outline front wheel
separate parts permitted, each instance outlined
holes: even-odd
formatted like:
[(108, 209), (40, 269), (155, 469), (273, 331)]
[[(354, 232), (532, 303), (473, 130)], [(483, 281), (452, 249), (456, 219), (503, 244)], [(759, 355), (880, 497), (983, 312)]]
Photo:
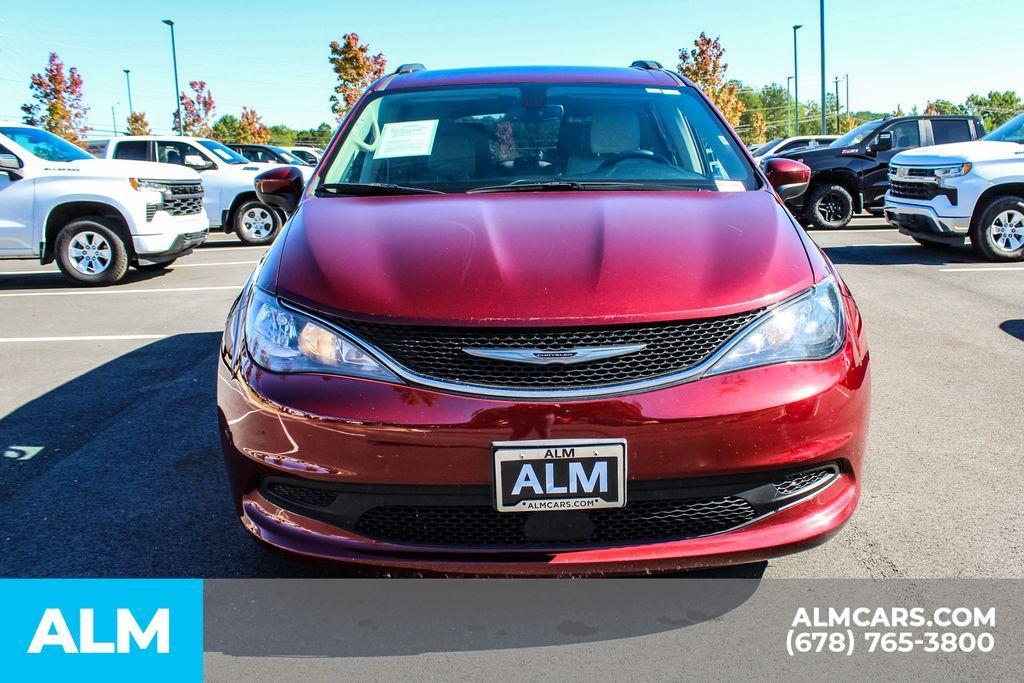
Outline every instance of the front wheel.
[(850, 194), (843, 186), (836, 184), (822, 184), (814, 187), (809, 193), (805, 202), (805, 220), (813, 227), (821, 229), (839, 229), (848, 225), (853, 215), (853, 200)]
[(1013, 196), (1003, 196), (994, 199), (986, 205), (979, 219), (972, 228), (970, 234), (972, 245), (979, 254), (990, 261), (1018, 261), (1024, 259), (1024, 198)]
[(123, 278), (128, 269), (128, 256), (126, 247), (113, 221), (104, 217), (87, 217), (74, 220), (61, 229), (55, 240), (56, 260), (59, 268), (66, 277), (79, 284), (96, 286), (116, 283)]
[(256, 200), (251, 200), (242, 204), (235, 213), (234, 224), (235, 231), (241, 241), (249, 245), (266, 245), (273, 241), (282, 224), (281, 216), (270, 207)]

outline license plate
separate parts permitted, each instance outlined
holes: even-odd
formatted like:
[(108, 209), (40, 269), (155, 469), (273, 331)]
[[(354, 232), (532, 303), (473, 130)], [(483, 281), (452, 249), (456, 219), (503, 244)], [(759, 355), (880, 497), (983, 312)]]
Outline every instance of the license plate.
[(521, 512), (615, 508), (624, 506), (626, 501), (626, 439), (602, 439), (598, 440), (553, 440), (496, 442), (492, 444), (494, 489), (496, 509), (500, 512)]

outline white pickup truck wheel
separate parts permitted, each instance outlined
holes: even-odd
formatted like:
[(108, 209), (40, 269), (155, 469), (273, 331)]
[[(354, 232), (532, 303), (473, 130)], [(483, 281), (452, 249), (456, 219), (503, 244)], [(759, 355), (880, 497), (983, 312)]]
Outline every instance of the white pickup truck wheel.
[(88, 217), (76, 219), (67, 224), (57, 235), (55, 243), (55, 254), (59, 269), (68, 277), (82, 284), (95, 285), (111, 284), (122, 279), (128, 268), (128, 257), (126, 248), (114, 225), (109, 219), (101, 217)]
[(234, 221), (236, 234), (244, 243), (252, 245), (264, 245), (272, 242), (281, 226), (282, 222), (278, 213), (261, 202), (253, 200), (242, 204), (235, 213)]
[(1018, 261), (1024, 259), (1024, 199), (1013, 196), (996, 197), (987, 204), (971, 232), (971, 240), (974, 247), (982, 256), (991, 261)]

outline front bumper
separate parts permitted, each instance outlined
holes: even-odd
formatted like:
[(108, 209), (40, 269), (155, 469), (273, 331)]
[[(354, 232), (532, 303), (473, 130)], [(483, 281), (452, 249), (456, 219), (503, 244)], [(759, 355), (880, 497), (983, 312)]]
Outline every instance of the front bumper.
[(165, 212), (158, 211), (152, 220), (140, 226), (146, 233), (133, 235), (134, 250), (140, 261), (154, 263), (168, 260), (184, 254), (205, 241), (209, 230), (209, 221), (204, 213), (187, 216), (171, 216)]
[(887, 197), (885, 202), (884, 213), (887, 222), (898, 229), (901, 233), (933, 241), (957, 245), (963, 245), (970, 231), (971, 216), (954, 216), (940, 215), (931, 205), (895, 201)]
[[(839, 354), (824, 361), (769, 366), (622, 397), (564, 402), (517, 402), (456, 395), (370, 381), (312, 375), (281, 376), (258, 369), (242, 350), (236, 363), (226, 352), (219, 367), (218, 398), (223, 450), (239, 516), (248, 531), (265, 544), (301, 556), (411, 572), (472, 575), (575, 575), (665, 571), (750, 562), (789, 553), (824, 542), (848, 520), (857, 504), (868, 415), (868, 357), (856, 308), (847, 299), (848, 339)], [(628, 500), (641, 501), (653, 490), (682, 485), (693, 487), (704, 500), (727, 492), (707, 487), (739, 486), (729, 493), (747, 497), (782, 472), (835, 466), (835, 476), (824, 485), (783, 501), (763, 500), (765, 513), (719, 532), (641, 541), (578, 543), (569, 548), (537, 544), (503, 547), (387, 539), (357, 523), (360, 510), (377, 505), (408, 503), (411, 495), (428, 508), (461, 497), (466, 504), (480, 505), (489, 496), (492, 441), (584, 438), (625, 438), (629, 445)], [(330, 513), (274, 493), (273, 481), (338, 492), (344, 498)], [(365, 494), (381, 496), (367, 504)]]

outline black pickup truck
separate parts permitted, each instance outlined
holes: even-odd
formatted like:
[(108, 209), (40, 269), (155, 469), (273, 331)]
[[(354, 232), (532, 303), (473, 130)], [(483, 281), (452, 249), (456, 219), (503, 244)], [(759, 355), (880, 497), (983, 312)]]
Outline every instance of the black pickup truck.
[(797, 160), (809, 166), (812, 172), (809, 189), (798, 198), (786, 204), (794, 215), (806, 225), (826, 229), (837, 229), (847, 226), (854, 214), (863, 210), (880, 216), (888, 186), (887, 168), (890, 160), (896, 153), (917, 147), (975, 140), (986, 134), (980, 118), (972, 116), (902, 116), (873, 120), (858, 126), (827, 146), (807, 147), (776, 155)]

